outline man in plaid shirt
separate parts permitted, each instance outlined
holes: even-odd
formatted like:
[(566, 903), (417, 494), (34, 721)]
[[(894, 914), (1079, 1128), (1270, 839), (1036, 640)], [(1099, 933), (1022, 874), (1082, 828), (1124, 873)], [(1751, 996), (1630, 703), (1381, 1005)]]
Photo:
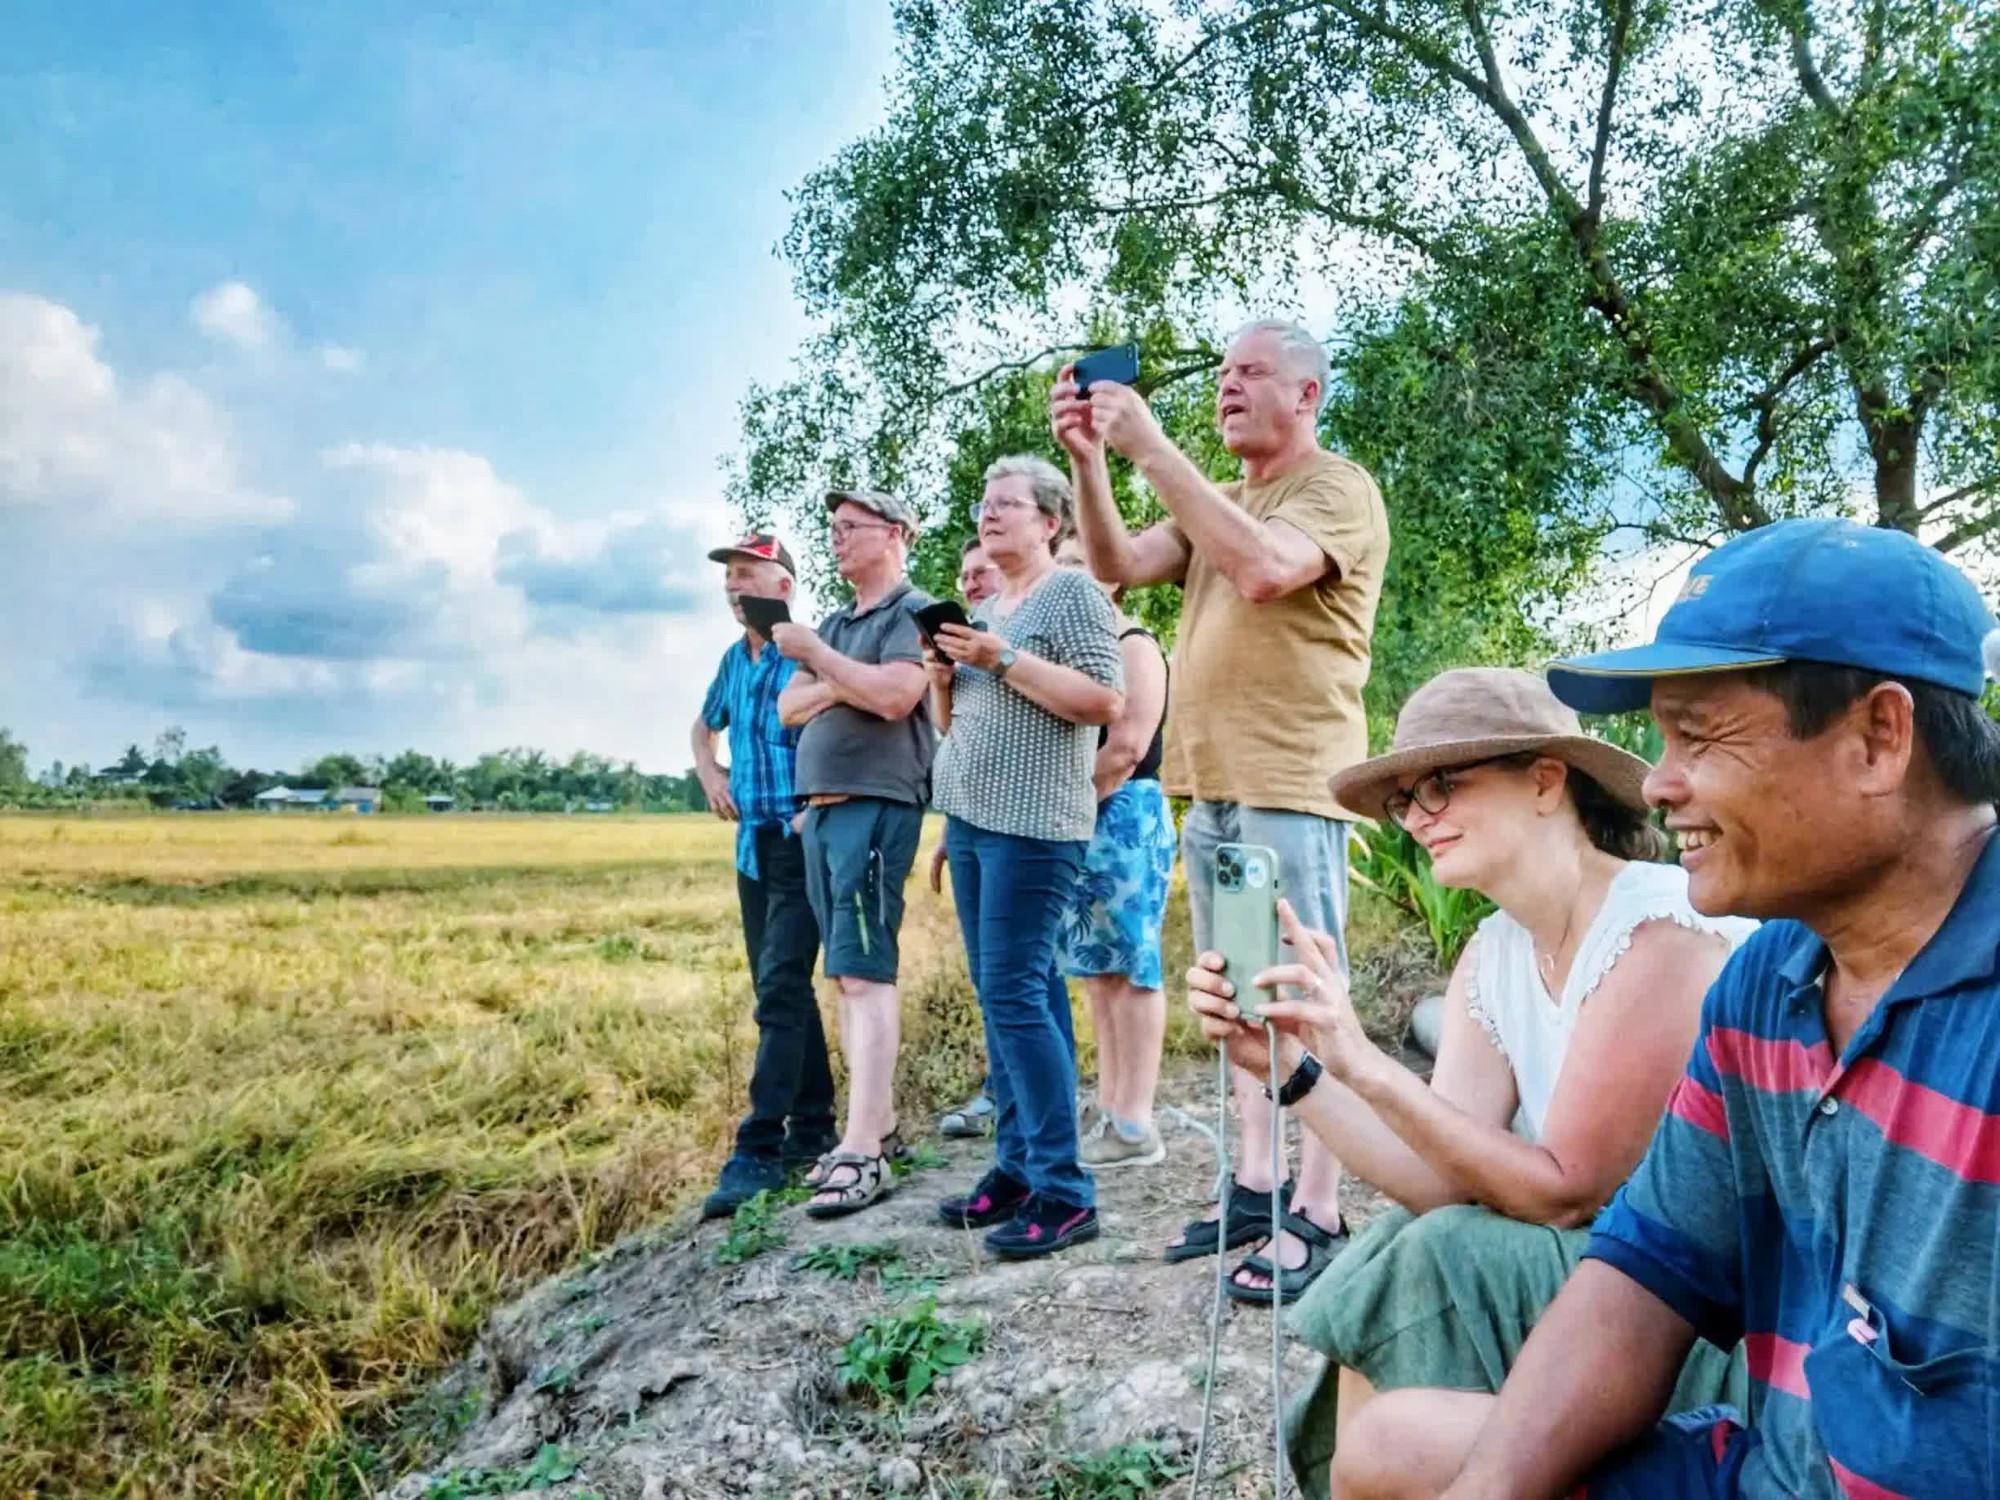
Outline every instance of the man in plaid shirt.
[[(776, 701), (796, 668), (748, 624), (740, 601), (746, 596), (789, 601), (795, 589), (794, 560), (774, 535), (753, 533), (708, 555), (726, 566), (725, 591), (745, 634), (726, 651), (691, 735), (697, 771), (712, 812), (737, 824), (736, 861), (739, 901), (756, 1002), (759, 1041), (749, 1086), (749, 1108), (714, 1190), (703, 1203), (705, 1217), (725, 1217), (758, 1192), (783, 1186), (789, 1168), (810, 1163), (834, 1144), (834, 1094), (828, 1052), (812, 979), (819, 946), (818, 928), (807, 895), (802, 844), (792, 825), (799, 808), (795, 775), (796, 733), (780, 723)], [(715, 754), (716, 737), (727, 732), (730, 762), (725, 770)]]

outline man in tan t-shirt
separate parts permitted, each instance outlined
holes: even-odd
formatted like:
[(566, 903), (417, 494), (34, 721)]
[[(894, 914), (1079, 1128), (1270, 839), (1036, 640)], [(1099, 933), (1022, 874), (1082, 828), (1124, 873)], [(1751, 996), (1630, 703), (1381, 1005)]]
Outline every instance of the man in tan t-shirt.
[[(1052, 392), (1053, 432), (1072, 460), (1080, 538), (1094, 574), (1128, 587), (1169, 581), (1183, 584), (1162, 775), (1168, 793), (1192, 799), (1181, 838), (1197, 952), (1211, 947), (1211, 887), (1215, 849), (1228, 841), (1275, 848), (1285, 889), (1305, 924), (1341, 936), (1346, 906), (1346, 830), (1328, 789), (1329, 776), (1368, 755), (1362, 695), (1389, 534), (1380, 492), (1364, 468), (1319, 447), (1317, 422), (1330, 377), (1324, 350), (1298, 324), (1250, 323), (1231, 340), (1219, 373), (1216, 412), (1223, 443), (1242, 463), (1242, 480), (1218, 486), (1167, 439), (1143, 397), (1129, 387), (1098, 381), (1081, 397), (1066, 367)], [(1277, 1112), (1265, 1097), (1265, 1082), (1238, 1072), (1236, 1090), (1243, 1126), (1235, 1173), (1217, 1219), (1193, 1221), (1166, 1253), (1170, 1261), (1209, 1254), (1264, 1238)], [(1337, 1250), (1345, 1231), (1338, 1203), (1340, 1164), (1307, 1132), (1277, 1256), (1289, 1305)], [(1105, 456), (1107, 445), (1130, 460), (1158, 495), (1170, 518), (1131, 535), (1115, 508)], [(1230, 1278), (1231, 1295), (1252, 1303), (1272, 1300), (1269, 1245)]]

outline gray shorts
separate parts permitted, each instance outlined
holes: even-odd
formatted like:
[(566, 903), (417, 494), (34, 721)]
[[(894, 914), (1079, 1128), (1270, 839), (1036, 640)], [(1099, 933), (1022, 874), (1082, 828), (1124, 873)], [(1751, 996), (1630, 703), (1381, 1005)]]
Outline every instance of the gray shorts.
[(1340, 943), (1343, 969), (1346, 965), (1344, 926), (1348, 897), (1347, 846), (1348, 823), (1298, 811), (1255, 808), (1232, 802), (1198, 801), (1191, 804), (1183, 821), (1181, 841), (1195, 951), (1206, 951), (1212, 943), (1212, 885), (1215, 850), (1223, 843), (1262, 845), (1277, 853), (1283, 893), (1307, 926), (1333, 934)]
[(893, 984), (898, 975), (898, 939), (904, 908), (904, 888), (920, 843), (923, 809), (917, 805), (871, 798), (855, 799), (808, 808), (802, 830), (808, 898), (822, 934), (823, 972), (829, 978), (848, 978)]

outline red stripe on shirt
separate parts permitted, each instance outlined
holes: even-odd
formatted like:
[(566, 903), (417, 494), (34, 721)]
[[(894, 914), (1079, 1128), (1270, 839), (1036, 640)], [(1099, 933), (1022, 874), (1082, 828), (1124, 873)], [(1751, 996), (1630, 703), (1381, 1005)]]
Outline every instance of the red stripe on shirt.
[(1852, 1065), (1837, 1090), (1837, 1096), (1863, 1112), (1893, 1144), (1911, 1150), (1969, 1181), (2000, 1182), (2000, 1115), (1989, 1114), (1908, 1078), (1876, 1058), (1864, 1058)]
[(1704, 1086), (1692, 1077), (1683, 1075), (1677, 1083), (1668, 1101), (1668, 1109), (1671, 1114), (1727, 1142), (1729, 1135), (1725, 1109), (1720, 1095)]
[(1707, 1042), (1710, 1058), (1719, 1073), (1740, 1079), (1752, 1087), (1769, 1093), (1821, 1089), (1834, 1066), (1833, 1053), (1824, 1042), (1808, 1047), (1794, 1040), (1772, 1040), (1736, 1028), (1712, 1027)]
[(1901, 1493), (1887, 1488), (1852, 1472), (1835, 1460), (1828, 1458), (1829, 1466), (1842, 1494), (1852, 1500), (1908, 1500)]
[(1743, 1339), (1747, 1368), (1751, 1377), (1801, 1399), (1811, 1399), (1803, 1365), (1810, 1346), (1770, 1333), (1746, 1333)]

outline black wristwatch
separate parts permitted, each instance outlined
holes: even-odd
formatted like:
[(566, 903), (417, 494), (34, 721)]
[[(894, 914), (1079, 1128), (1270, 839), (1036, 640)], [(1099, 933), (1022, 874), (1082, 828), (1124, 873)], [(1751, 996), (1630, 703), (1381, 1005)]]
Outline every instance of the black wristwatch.
[(1306, 1051), (1296, 1068), (1273, 1097), (1267, 1084), (1263, 1090), (1267, 1098), (1274, 1098), (1274, 1102), (1282, 1108), (1290, 1108), (1313, 1089), (1323, 1075), (1323, 1067), (1315, 1055)]

